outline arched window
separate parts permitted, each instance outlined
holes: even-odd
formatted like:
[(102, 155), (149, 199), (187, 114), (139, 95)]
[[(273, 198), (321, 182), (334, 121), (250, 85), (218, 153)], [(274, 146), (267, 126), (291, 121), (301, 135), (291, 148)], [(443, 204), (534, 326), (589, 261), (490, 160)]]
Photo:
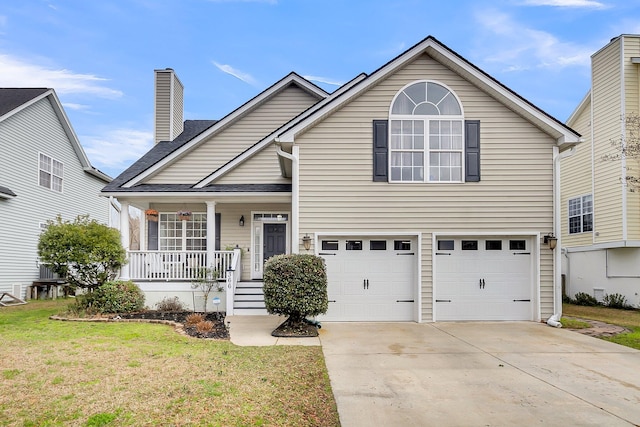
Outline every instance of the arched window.
[(453, 92), (441, 84), (430, 81), (418, 81), (407, 86), (396, 95), (391, 106), (389, 147), (390, 161), (390, 182), (463, 182), (464, 135), (464, 119), (461, 106)]

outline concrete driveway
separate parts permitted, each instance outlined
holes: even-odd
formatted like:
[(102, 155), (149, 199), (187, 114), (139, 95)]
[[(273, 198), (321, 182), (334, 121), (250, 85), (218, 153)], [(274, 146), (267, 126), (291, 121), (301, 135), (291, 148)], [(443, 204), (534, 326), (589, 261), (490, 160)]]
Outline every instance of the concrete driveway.
[(446, 323), (426, 324), (404, 323), (326, 323), (320, 331), (320, 338), (343, 427), (364, 426), (502, 426), (524, 425), (617, 426), (640, 425), (640, 351), (617, 345), (570, 331), (530, 322), (486, 323)]

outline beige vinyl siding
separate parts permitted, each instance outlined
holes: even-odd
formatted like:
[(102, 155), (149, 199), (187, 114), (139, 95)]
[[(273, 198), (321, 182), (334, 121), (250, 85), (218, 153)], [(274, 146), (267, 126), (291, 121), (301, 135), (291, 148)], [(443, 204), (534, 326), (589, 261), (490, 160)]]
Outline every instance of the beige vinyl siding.
[(246, 184), (267, 183), (272, 184), (291, 183), (291, 178), (283, 178), (275, 145), (272, 144), (253, 156), (243, 163), (214, 182), (216, 184)]
[(297, 115), (316, 102), (317, 98), (295, 85), (291, 85), (286, 88), (236, 121), (227, 128), (214, 135), (174, 163), (146, 181), (148, 183), (194, 184), (212, 173), (289, 120)]
[[(573, 234), (569, 234), (568, 217), (568, 203), (570, 199), (593, 193), (593, 180), (592, 147), (590, 121), (591, 109), (589, 104), (570, 126), (583, 136), (584, 142), (577, 145), (575, 154), (561, 161), (561, 216), (562, 220), (561, 225), (561, 239), (563, 247), (570, 247), (591, 245), (593, 241), (593, 232)], [(595, 218), (593, 223), (597, 223), (597, 218)]]
[[(220, 214), (221, 220), (221, 231), (220, 236), (221, 250), (237, 246), (243, 249), (242, 260), (242, 280), (251, 280), (251, 250), (252, 212), (276, 212), (287, 213), (291, 211), (290, 204), (264, 203), (253, 203), (249, 204), (229, 203), (217, 203), (215, 208), (216, 212)], [(202, 203), (179, 204), (171, 203), (154, 203), (150, 207), (162, 213), (172, 213), (182, 209), (190, 210), (194, 212), (206, 213), (206, 204)], [(244, 216), (245, 222), (245, 226), (240, 228), (239, 221), (241, 216)]]
[[(0, 122), (0, 145), (3, 149), (3, 155), (0, 161), (0, 185), (6, 186), (16, 193), (17, 197), (7, 200), (0, 199), (0, 210), (2, 217), (0, 224), (0, 292), (12, 292), (11, 283), (21, 283), (24, 289), (38, 278), (37, 257), (37, 246), (40, 233), (39, 224), (56, 218), (59, 213), (64, 220), (71, 220), (80, 215), (86, 214), (102, 223), (108, 223), (109, 200), (99, 195), (100, 190), (107, 184), (85, 172), (48, 98), (45, 98)], [(58, 192), (39, 186), (39, 152), (63, 163), (63, 193)]]
[(155, 142), (171, 140), (170, 130), (171, 116), (171, 105), (170, 101), (171, 97), (171, 74), (168, 72), (155, 72), (155, 80), (156, 78), (155, 86), (156, 90), (155, 97), (155, 133), (154, 138)]
[(602, 156), (607, 153), (617, 152), (615, 148), (609, 143), (613, 140), (619, 140), (621, 133), (622, 98), (621, 100), (620, 38), (597, 53), (592, 59), (592, 97), (594, 145), (594, 171), (595, 177), (594, 200), (594, 208), (597, 212), (597, 221), (594, 239), (595, 243), (621, 240), (623, 237), (622, 198), (624, 190), (620, 180), (623, 171), (621, 163), (616, 161), (602, 161)]
[(172, 132), (170, 136), (170, 140), (175, 139), (184, 129), (183, 125), (184, 97), (184, 90), (182, 85), (173, 72), (172, 74), (173, 80), (172, 107), (172, 114), (171, 118), (172, 122)]
[[(355, 100), (351, 102), (297, 139), (300, 146), (300, 239), (305, 233), (340, 232), (350, 233), (385, 232), (422, 232), (422, 319), (428, 322), (432, 317), (432, 271), (431, 232), (475, 232), (538, 231), (545, 234), (552, 230), (552, 148), (554, 141), (547, 135), (459, 76), (427, 56), (423, 55)], [(388, 119), (389, 106), (395, 94), (409, 82), (428, 79), (444, 83), (458, 95), (463, 105), (465, 119), (481, 119), (481, 182), (460, 184), (372, 183), (372, 119)], [(541, 251), (541, 304), (543, 317), (549, 316), (553, 310), (552, 251)]]
[[(624, 44), (624, 84), (625, 112), (627, 117), (640, 114), (640, 66), (631, 62), (631, 57), (640, 57), (640, 37), (635, 36), (624, 36), (623, 42)], [(630, 240), (640, 240), (640, 192), (627, 192), (627, 238)], [(627, 174), (631, 176), (640, 177), (640, 163), (638, 158), (627, 159)], [(627, 129), (627, 134), (629, 137), (629, 129)], [(635, 134), (638, 135), (636, 130)]]

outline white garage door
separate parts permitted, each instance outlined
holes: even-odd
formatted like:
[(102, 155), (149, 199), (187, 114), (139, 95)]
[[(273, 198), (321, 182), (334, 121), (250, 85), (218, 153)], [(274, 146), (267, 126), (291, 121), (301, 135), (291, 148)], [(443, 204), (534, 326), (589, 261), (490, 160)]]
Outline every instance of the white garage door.
[(435, 289), (435, 317), (437, 321), (454, 320), (533, 320), (534, 287), (533, 282), (533, 256), (530, 238), (514, 237), (505, 237), (457, 238), (438, 238), (434, 254), (436, 272)]
[(415, 238), (358, 237), (336, 238), (332, 237), (326, 238), (321, 237), (318, 243), (320, 248), (319, 253), (325, 260), (327, 268), (329, 306), (327, 314), (320, 317), (321, 320), (344, 321), (413, 321), (417, 298), (416, 293), (417, 244)]

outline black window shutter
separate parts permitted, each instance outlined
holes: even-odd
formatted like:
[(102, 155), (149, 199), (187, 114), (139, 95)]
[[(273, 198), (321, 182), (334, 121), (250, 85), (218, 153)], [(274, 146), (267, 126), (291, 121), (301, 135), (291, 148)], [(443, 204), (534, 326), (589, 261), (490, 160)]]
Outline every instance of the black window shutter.
[(480, 120), (465, 120), (465, 182), (480, 182)]
[(388, 182), (388, 120), (373, 120), (373, 182)]
[(215, 217), (215, 250), (221, 250), (221, 219), (221, 214), (216, 212)]
[(147, 230), (148, 234), (147, 249), (150, 250), (158, 250), (158, 227), (159, 221), (147, 221)]

